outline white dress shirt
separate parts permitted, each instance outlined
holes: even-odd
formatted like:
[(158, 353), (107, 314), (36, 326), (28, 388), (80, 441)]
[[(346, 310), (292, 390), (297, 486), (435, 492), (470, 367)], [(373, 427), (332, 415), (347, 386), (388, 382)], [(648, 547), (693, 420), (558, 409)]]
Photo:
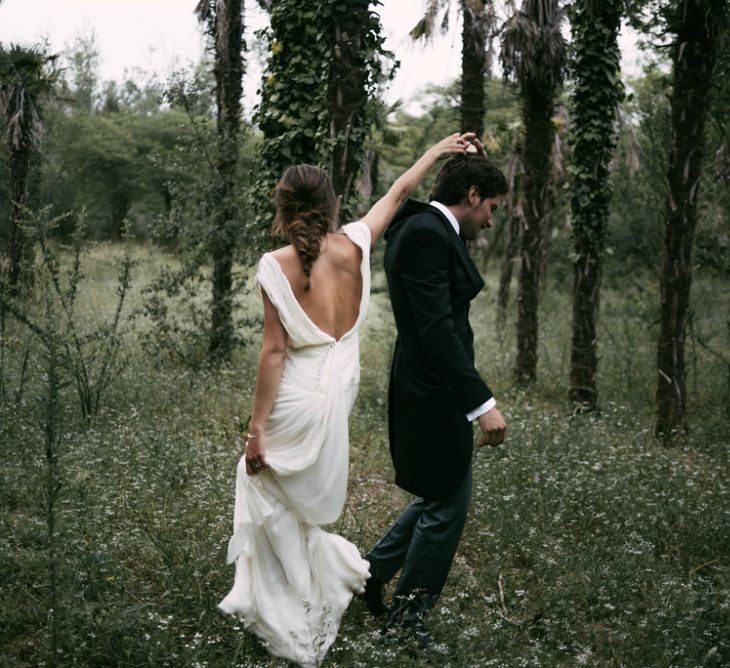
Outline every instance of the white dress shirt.
[[(496, 400), (492, 397), (484, 403), (471, 411), (466, 416), (467, 420), (473, 421), (496, 406)], [(435, 200), (428, 203), (443, 213), (458, 235), (460, 231), (460, 226), (458, 221), (447, 207), (441, 203)]]

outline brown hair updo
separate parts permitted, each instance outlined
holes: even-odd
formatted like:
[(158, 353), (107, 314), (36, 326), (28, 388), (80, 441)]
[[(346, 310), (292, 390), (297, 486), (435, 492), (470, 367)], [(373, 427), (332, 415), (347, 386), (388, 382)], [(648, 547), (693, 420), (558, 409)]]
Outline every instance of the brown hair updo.
[(304, 164), (289, 167), (284, 173), (277, 187), (274, 198), (276, 209), (272, 230), (273, 235), (283, 236), (294, 246), (302, 262), (304, 272), (307, 278), (305, 290), (309, 290), (311, 270), (320, 252), (321, 241), (328, 232), (334, 231), (338, 208), (338, 201), (329, 178), (324, 170), (314, 165)]

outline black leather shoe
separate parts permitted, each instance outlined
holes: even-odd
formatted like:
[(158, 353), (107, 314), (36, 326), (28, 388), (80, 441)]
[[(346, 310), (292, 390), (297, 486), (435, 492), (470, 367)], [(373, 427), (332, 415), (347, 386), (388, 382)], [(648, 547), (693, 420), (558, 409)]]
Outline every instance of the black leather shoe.
[(364, 602), (369, 612), (376, 618), (390, 612), (390, 609), (384, 604), (384, 588), (385, 582), (371, 576), (366, 582), (364, 592), (358, 595)]

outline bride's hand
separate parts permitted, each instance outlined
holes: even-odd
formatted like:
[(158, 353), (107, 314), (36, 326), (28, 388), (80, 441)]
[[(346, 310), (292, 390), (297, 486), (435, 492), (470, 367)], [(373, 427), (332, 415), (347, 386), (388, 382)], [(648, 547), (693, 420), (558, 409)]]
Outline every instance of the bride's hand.
[(475, 136), (471, 140), (471, 147), (467, 147), (467, 152), (477, 154), (486, 159), (489, 159), (485, 148), (481, 141)]
[(463, 133), (455, 133), (446, 137), (436, 144), (431, 149), (436, 154), (437, 159), (441, 159), (461, 154), (467, 153), (467, 148), (475, 138), (476, 136), (473, 132)]
[(263, 433), (257, 434), (249, 434), (246, 441), (246, 449), (245, 458), (246, 470), (249, 475), (255, 475), (268, 467), (264, 457), (265, 451), (263, 442), (264, 438)]

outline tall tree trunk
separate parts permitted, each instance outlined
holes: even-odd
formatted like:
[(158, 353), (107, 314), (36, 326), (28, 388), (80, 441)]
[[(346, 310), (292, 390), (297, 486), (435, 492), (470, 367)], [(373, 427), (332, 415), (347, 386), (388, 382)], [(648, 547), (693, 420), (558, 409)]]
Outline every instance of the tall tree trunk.
[(570, 399), (576, 407), (589, 410), (596, 409), (598, 395), (596, 382), (598, 365), (596, 323), (598, 317), (601, 270), (610, 197), (609, 166), (615, 144), (615, 116), (621, 93), (619, 78), (620, 56), (617, 40), (623, 5), (622, 0), (607, 0), (601, 3), (581, 0), (574, 5), (572, 19), (575, 51), (574, 72), (576, 83), (573, 95), (573, 177), (571, 185), (572, 226), (575, 252), (573, 295), (573, 322), (571, 352)]
[(238, 159), (238, 140), (240, 125), (240, 102), (244, 69), (243, 52), (243, 9), (242, 0), (219, 0), (216, 4), (214, 21), (216, 94), (217, 110), (218, 155), (216, 168), (218, 180), (216, 210), (211, 243), (211, 251), (213, 266), (210, 352), (212, 359), (227, 359), (231, 351), (233, 339), (232, 308), (232, 270), (235, 241), (236, 209), (233, 197)]
[(111, 237), (113, 241), (121, 241), (124, 233), (125, 222), (131, 206), (131, 196), (128, 188), (125, 184), (121, 184), (113, 192), (110, 199), (109, 206), (111, 229)]
[(378, 186), (379, 168), (379, 153), (373, 148), (366, 149), (362, 167), (362, 173), (359, 182), (359, 193), (363, 200), (366, 206), (365, 210), (359, 213), (363, 214), (368, 210), (370, 201)]
[(520, 231), (523, 226), (522, 213), (514, 210), (509, 219), (509, 227), (507, 231), (507, 241), (505, 247), (505, 252), (502, 261), (498, 294), (498, 317), (503, 323), (506, 318), (506, 313), (509, 302), (509, 295), (515, 261), (517, 257), (520, 245)]
[(487, 35), (490, 23), (490, 18), (486, 0), (462, 0), (463, 27), (462, 32), (462, 67), (461, 90), (461, 132), (475, 132), (480, 139), (484, 133), (485, 99), (485, 81), (487, 62)]
[(20, 288), (25, 240), (25, 235), (22, 227), (27, 201), (27, 187), (30, 163), (30, 152), (22, 146), (20, 150), (10, 151), (10, 175), (11, 197), (10, 231), (9, 248), (9, 285), (12, 294), (17, 294)]
[(518, 292), (517, 349), (515, 376), (518, 384), (527, 385), (536, 380), (538, 351), (538, 304), (541, 254), (548, 214), (548, 189), (550, 178), (551, 153), (554, 133), (552, 120), (554, 90), (546, 91), (533, 84), (526, 84), (523, 91), (523, 114), (525, 130), (524, 157), (524, 214), (520, 248), (520, 268)]
[(668, 195), (665, 207), (665, 231), (661, 278), (660, 330), (657, 353), (656, 434), (667, 438), (674, 432), (687, 431), (685, 341), (688, 317), (692, 271), (692, 247), (698, 214), (697, 207), (699, 186), (704, 149), (704, 129), (717, 47), (710, 1), (696, 1), (677, 2), (677, 16), (673, 25), (676, 38), (673, 47), (673, 88), (671, 102), (671, 141), (667, 174)]
[(514, 147), (508, 162), (509, 199), (507, 203), (507, 214), (509, 218), (509, 224), (504, 254), (501, 265), (497, 307), (498, 320), (502, 323), (505, 321), (514, 266), (517, 258), (520, 246), (520, 232), (523, 226), (523, 181), (524, 171), (522, 155), (523, 147), (519, 142)]
[(359, 160), (359, 151), (364, 138), (358, 131), (361, 124), (356, 122), (356, 117), (361, 114), (367, 102), (365, 83), (366, 75), (365, 62), (361, 54), (362, 48), (362, 31), (367, 28), (369, 21), (369, 0), (358, 0), (349, 3), (347, 21), (345, 25), (342, 17), (334, 16), (334, 45), (328, 85), (328, 104), (331, 118), (330, 135), (334, 145), (332, 156), (331, 175), (334, 190), (342, 204), (346, 204), (356, 175), (360, 167)]

